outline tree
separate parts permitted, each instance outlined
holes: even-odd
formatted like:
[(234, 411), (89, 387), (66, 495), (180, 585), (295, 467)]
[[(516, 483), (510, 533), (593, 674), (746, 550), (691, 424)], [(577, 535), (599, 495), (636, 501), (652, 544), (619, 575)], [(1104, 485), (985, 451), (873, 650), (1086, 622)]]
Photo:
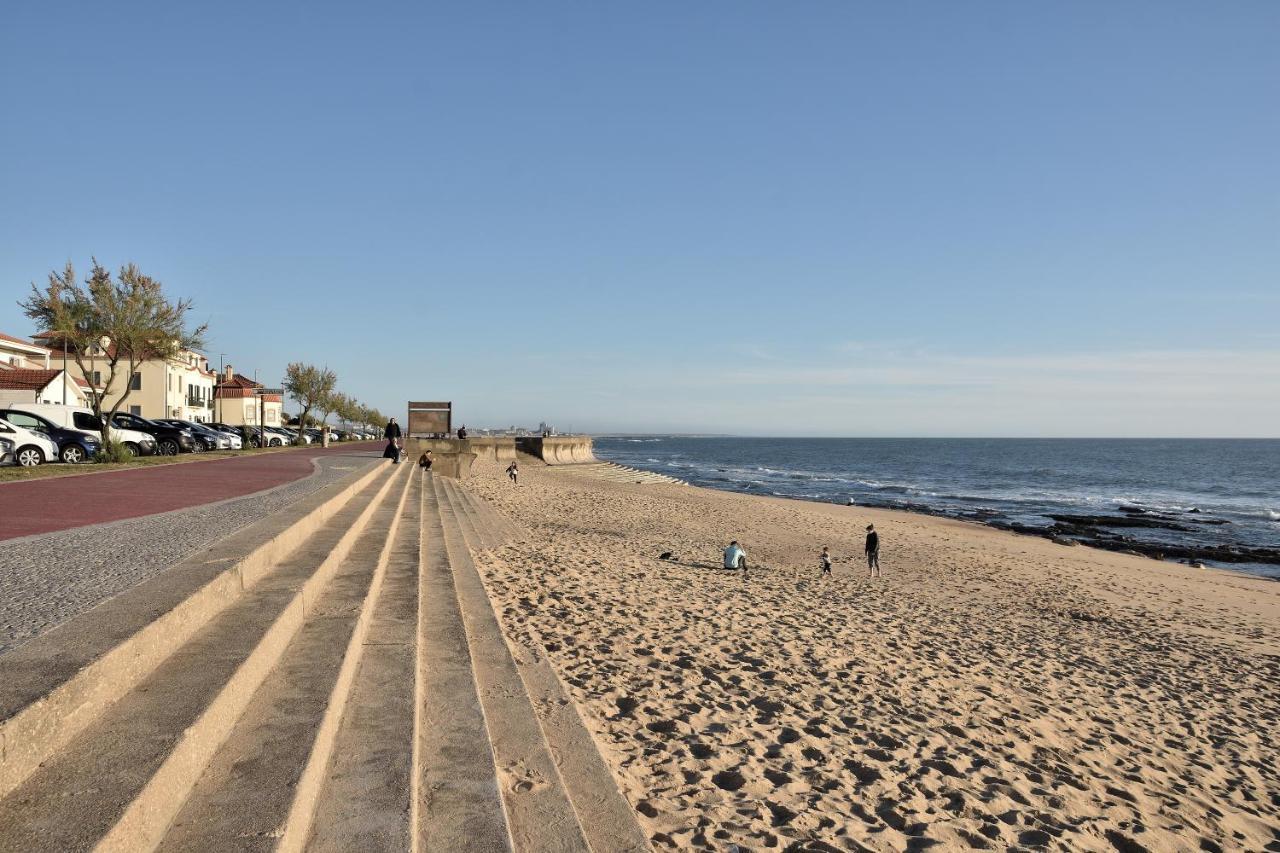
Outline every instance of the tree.
[[(32, 282), (30, 298), (17, 303), (53, 345), (61, 347), (72, 358), (86, 381), (92, 377), (92, 366), (100, 358), (107, 369), (103, 393), (89, 395), (93, 410), (100, 421), (104, 446), (110, 441), (110, 422), (129, 396), (140, 364), (156, 358), (176, 362), (181, 351), (202, 348), (207, 324), (187, 330), (187, 316), (194, 307), (190, 299), (168, 299), (160, 282), (142, 273), (132, 262), (121, 267), (116, 279), (95, 260), (83, 286), (77, 283), (74, 267), (69, 261), (62, 272), (51, 271), (44, 289)], [(118, 375), (123, 375), (122, 389), (113, 401), (106, 401)]]
[(358, 410), (360, 404), (351, 397), (345, 394), (338, 393), (334, 395), (334, 411), (345, 426), (357, 420), (359, 415)]
[(329, 415), (340, 407), (342, 395), (335, 391), (331, 391), (325, 394), (317, 401), (316, 408), (318, 416), (315, 426), (321, 429), (325, 429)]
[(283, 387), (303, 408), (299, 418), (300, 423), (305, 424), (311, 410), (319, 408), (333, 392), (336, 384), (336, 374), (328, 368), (318, 368), (312, 365), (295, 362), (288, 365)]

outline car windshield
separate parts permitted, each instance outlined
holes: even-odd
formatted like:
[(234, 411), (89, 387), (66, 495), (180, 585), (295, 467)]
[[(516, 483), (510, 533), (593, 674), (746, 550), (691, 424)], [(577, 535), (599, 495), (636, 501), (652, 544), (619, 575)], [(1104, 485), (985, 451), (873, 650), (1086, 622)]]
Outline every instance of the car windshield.
[(123, 424), (154, 428), (162, 425), (136, 415), (117, 413), (115, 419), (115, 423), (119, 425)]

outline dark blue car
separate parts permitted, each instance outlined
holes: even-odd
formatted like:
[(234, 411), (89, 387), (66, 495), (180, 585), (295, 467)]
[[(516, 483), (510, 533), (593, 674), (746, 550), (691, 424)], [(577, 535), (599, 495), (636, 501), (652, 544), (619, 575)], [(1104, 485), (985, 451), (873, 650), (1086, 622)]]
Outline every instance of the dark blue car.
[(0, 409), (0, 417), (15, 425), (47, 435), (57, 446), (60, 460), (65, 463), (77, 463), (91, 461), (101, 447), (100, 438), (93, 434), (77, 430), (61, 427), (38, 415), (15, 409)]

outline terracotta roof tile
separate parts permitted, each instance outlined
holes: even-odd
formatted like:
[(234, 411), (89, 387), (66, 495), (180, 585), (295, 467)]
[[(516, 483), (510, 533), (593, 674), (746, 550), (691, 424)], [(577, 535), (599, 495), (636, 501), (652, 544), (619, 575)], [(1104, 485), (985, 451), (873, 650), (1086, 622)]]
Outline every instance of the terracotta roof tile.
[(62, 371), (53, 369), (10, 369), (0, 374), (0, 389), (11, 390), (41, 390), (50, 384)]

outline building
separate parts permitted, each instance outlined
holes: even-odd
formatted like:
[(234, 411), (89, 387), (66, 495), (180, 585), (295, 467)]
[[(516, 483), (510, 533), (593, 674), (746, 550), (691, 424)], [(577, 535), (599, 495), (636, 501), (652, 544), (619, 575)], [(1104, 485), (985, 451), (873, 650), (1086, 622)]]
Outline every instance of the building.
[[(146, 418), (175, 418), (200, 422), (212, 421), (216, 374), (210, 371), (203, 356), (193, 351), (181, 350), (171, 359), (151, 359), (136, 365), (131, 380), (128, 363), (123, 358), (117, 367), (117, 373), (109, 387), (105, 387), (110, 370), (107, 359), (112, 352), (110, 343), (106, 351), (94, 344), (84, 356), (85, 368), (84, 383), (90, 393), (103, 398), (109, 404), (120, 397), (129, 381), (130, 392), (121, 409)], [(51, 333), (41, 333), (35, 339), (49, 341), (51, 345), (51, 358), (55, 364), (61, 361), (63, 354), (59, 343)], [(73, 356), (67, 356), (68, 370), (74, 378), (79, 369)]]
[(87, 407), (87, 384), (71, 380), (70, 373), (59, 368), (37, 369), (11, 367), (0, 371), (0, 403), (39, 403)]
[(214, 397), (213, 420), (234, 426), (258, 426), (260, 401), (266, 426), (283, 426), (282, 410), (283, 406), (283, 395), (275, 394), (258, 395), (255, 390), (265, 387), (260, 383), (235, 373), (231, 365), (227, 365), (215, 388)]
[(47, 348), (23, 339), (0, 333), (0, 370), (17, 369), (47, 369), (52, 367), (50, 361), (51, 351)]

